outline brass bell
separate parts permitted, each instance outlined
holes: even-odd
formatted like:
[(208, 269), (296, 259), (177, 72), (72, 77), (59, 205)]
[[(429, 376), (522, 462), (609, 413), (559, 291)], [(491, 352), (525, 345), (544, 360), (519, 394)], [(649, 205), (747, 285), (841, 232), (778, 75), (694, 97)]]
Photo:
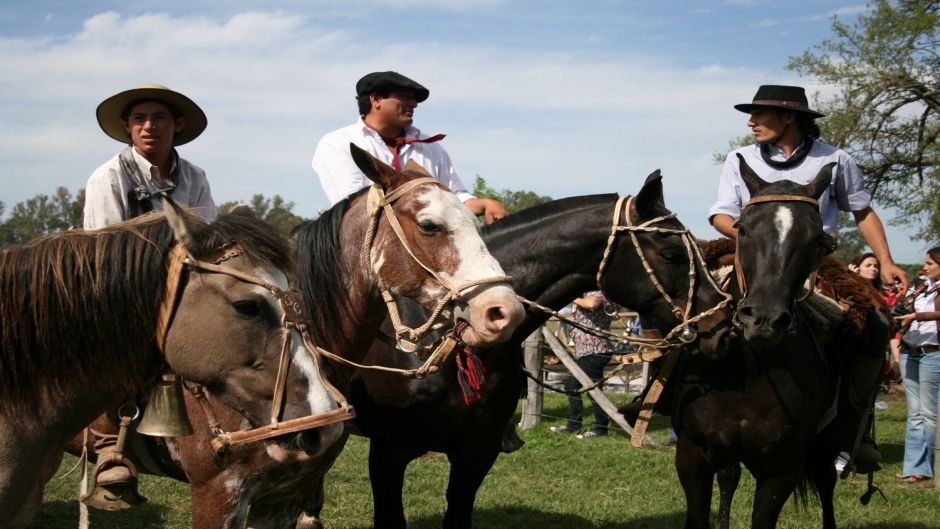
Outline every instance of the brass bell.
[(191, 435), (195, 432), (189, 422), (184, 402), (181, 379), (173, 376), (172, 380), (161, 379), (152, 387), (143, 417), (137, 427), (137, 432), (145, 435), (161, 437), (181, 437)]

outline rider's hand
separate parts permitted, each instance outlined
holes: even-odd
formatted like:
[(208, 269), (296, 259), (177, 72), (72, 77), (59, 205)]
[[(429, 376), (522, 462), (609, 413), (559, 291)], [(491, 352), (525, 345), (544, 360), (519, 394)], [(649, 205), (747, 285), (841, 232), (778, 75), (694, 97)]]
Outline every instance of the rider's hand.
[(898, 284), (898, 292), (899, 296), (903, 296), (906, 292), (909, 285), (909, 280), (903, 269), (891, 262), (881, 264), (881, 273), (884, 284), (889, 285)]

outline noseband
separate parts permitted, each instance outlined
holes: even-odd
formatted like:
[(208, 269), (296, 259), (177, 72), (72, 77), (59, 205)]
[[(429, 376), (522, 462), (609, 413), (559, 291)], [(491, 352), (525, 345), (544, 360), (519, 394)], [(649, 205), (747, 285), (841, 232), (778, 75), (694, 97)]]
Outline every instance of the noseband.
[(203, 388), (199, 385), (187, 386), (202, 406), (208, 419), (210, 429), (214, 435), (211, 444), (216, 454), (221, 454), (231, 445), (252, 442), (344, 421), (355, 417), (355, 411), (342, 394), (323, 375), (317, 361), (318, 376), (322, 384), (341, 406), (332, 411), (284, 421), (280, 420), (282, 413), (294, 329), (301, 334), (305, 348), (311, 354), (317, 354), (318, 350), (311, 342), (305, 319), (303, 305), (295, 289), (283, 290), (259, 277), (219, 263), (241, 255), (242, 251), (236, 244), (223, 245), (224, 254), (212, 263), (192, 258), (181, 244), (177, 244), (170, 253), (168, 276), (165, 296), (160, 308), (156, 330), (157, 349), (165, 356), (165, 340), (175, 308), (184, 268), (228, 275), (241, 281), (257, 285), (271, 292), (277, 301), (281, 316), (281, 324), (285, 332), (279, 359), (278, 371), (273, 397), (270, 423), (264, 426), (229, 433), (222, 429), (206, 398)]
[[(709, 273), (703, 274), (714, 289), (725, 298), (716, 305), (690, 318), (692, 309), (698, 266), (705, 270), (704, 259), (694, 238), (686, 227), (680, 223), (681, 228), (668, 228), (655, 225), (668, 220), (677, 220), (674, 213), (654, 218), (639, 225), (634, 225), (630, 213), (634, 200), (633, 196), (619, 197), (614, 210), (611, 226), (611, 231), (596, 277), (597, 286), (602, 290), (602, 279), (618, 233), (624, 231), (628, 233), (634, 248), (650, 280), (679, 322), (662, 340), (664, 346), (679, 346), (690, 343), (697, 337), (695, 326), (698, 322), (728, 305), (732, 298), (719, 287)], [(678, 306), (669, 294), (665, 291), (654, 270), (647, 260), (637, 237), (637, 232), (647, 232), (679, 235), (685, 245), (689, 262), (689, 286), (687, 303), (684, 309)], [(623, 214), (625, 225), (620, 224), (621, 213)], [(678, 334), (679, 344), (672, 338)]]
[(379, 221), (383, 214), (404, 248), (414, 261), (430, 274), (448, 292), (440, 300), (426, 322), (417, 328), (410, 328), (402, 323), (394, 295), (380, 281), (376, 281), (388, 309), (395, 333), (396, 344), (400, 349), (414, 351), (416, 343), (429, 331), (444, 326), (436, 323), (442, 311), (452, 302), (461, 299), (463, 292), (481, 285), (504, 284), (511, 284), (512, 278), (506, 275), (494, 276), (478, 279), (458, 285), (454, 285), (427, 266), (414, 254), (404, 234), (403, 230), (391, 205), (397, 200), (418, 186), (424, 184), (439, 184), (435, 179), (428, 177), (419, 177), (404, 184), (387, 195), (378, 184), (370, 188), (367, 205), (370, 221), (362, 252), (362, 258), (365, 268), (373, 278), (378, 278), (371, 257)]

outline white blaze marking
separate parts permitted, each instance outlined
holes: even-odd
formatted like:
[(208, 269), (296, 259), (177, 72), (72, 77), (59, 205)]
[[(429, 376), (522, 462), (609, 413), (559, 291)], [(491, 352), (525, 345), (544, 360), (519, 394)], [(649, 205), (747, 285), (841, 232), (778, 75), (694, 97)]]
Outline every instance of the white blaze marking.
[(793, 224), (793, 215), (790, 209), (785, 206), (779, 206), (776, 212), (774, 221), (778, 234), (778, 243), (782, 246)]

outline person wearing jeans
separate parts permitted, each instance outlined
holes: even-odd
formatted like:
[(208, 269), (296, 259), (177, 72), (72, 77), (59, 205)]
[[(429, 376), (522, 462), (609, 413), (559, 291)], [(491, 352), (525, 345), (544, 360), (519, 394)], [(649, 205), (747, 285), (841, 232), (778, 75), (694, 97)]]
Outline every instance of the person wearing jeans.
[(903, 469), (897, 476), (905, 482), (914, 483), (932, 478), (934, 474), (933, 465), (937, 424), (938, 394), (940, 390), (940, 338), (938, 334), (938, 322), (940, 315), (940, 246), (929, 250), (925, 259), (926, 282), (915, 292), (913, 304), (914, 312), (895, 318), (904, 326), (911, 325), (902, 336), (902, 364), (904, 368), (903, 379), (908, 406), (908, 410)]

